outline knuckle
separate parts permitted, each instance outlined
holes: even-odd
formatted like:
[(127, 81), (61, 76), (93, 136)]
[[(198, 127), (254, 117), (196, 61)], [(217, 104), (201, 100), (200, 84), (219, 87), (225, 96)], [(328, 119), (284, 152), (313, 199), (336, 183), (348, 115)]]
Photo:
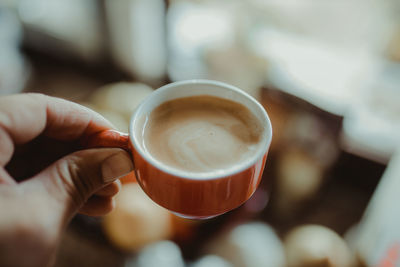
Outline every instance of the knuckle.
[(90, 181), (90, 179), (86, 179), (82, 166), (81, 160), (78, 155), (71, 155), (67, 157), (57, 165), (57, 171), (60, 178), (60, 182), (68, 195), (77, 207), (81, 207), (80, 206), (87, 201), (88, 196), (92, 190), (93, 186)]

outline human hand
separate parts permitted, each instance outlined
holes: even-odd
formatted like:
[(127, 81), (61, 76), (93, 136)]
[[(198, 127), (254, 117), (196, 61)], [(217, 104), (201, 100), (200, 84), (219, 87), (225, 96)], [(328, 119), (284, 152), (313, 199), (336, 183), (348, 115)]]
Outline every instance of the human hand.
[(120, 148), (82, 149), (79, 144), (83, 140), (100, 131), (112, 128), (111, 124), (98, 114), (80, 105), (57, 98), (36, 94), (22, 94), (0, 98), (0, 266), (46, 266), (51, 264), (61, 234), (72, 217), (78, 212), (95, 216), (102, 215), (110, 211), (114, 206), (113, 197), (121, 187), (119, 181), (115, 179), (131, 171), (133, 167), (129, 154)]

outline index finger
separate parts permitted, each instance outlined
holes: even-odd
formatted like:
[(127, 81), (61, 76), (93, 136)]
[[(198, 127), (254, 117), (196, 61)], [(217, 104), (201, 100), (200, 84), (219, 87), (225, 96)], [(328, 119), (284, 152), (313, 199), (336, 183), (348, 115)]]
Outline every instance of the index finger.
[(60, 140), (74, 140), (87, 137), (97, 132), (108, 129), (113, 128), (112, 124), (97, 113), (87, 108), (75, 103), (58, 98), (47, 96), (40, 94), (19, 94), (0, 98), (0, 166), (4, 166), (10, 159), (14, 150), (14, 144), (21, 144), (26, 143), (43, 133), (52, 138)]

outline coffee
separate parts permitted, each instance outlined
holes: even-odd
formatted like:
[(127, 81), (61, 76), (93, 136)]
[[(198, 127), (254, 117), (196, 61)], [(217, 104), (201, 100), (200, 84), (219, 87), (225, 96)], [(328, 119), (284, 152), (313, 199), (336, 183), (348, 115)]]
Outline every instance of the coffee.
[(175, 99), (162, 104), (152, 111), (148, 117), (142, 134), (144, 148), (157, 160), (174, 168), (189, 172), (211, 172), (216, 170), (227, 169), (238, 164), (244, 160), (252, 157), (257, 151), (264, 134), (264, 130), (259, 120), (242, 104), (214, 96), (203, 95)]

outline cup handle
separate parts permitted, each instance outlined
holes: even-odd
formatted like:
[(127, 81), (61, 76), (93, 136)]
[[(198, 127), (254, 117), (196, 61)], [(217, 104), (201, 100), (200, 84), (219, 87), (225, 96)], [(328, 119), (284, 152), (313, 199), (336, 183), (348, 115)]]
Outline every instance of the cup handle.
[(114, 147), (121, 148), (129, 152), (131, 151), (131, 150), (129, 142), (129, 134), (120, 132), (115, 130), (105, 130), (103, 131), (102, 131), (92, 135), (85, 140), (83, 142), (83, 146), (87, 148), (108, 148), (106, 147), (112, 148)]
[[(132, 152), (129, 140), (129, 134), (121, 132), (114, 130), (105, 130), (100, 132), (99, 132), (90, 136), (81, 143), (86, 148), (122, 148), (128, 152)], [(124, 176), (119, 178), (122, 184), (133, 183), (137, 183), (135, 170)]]

